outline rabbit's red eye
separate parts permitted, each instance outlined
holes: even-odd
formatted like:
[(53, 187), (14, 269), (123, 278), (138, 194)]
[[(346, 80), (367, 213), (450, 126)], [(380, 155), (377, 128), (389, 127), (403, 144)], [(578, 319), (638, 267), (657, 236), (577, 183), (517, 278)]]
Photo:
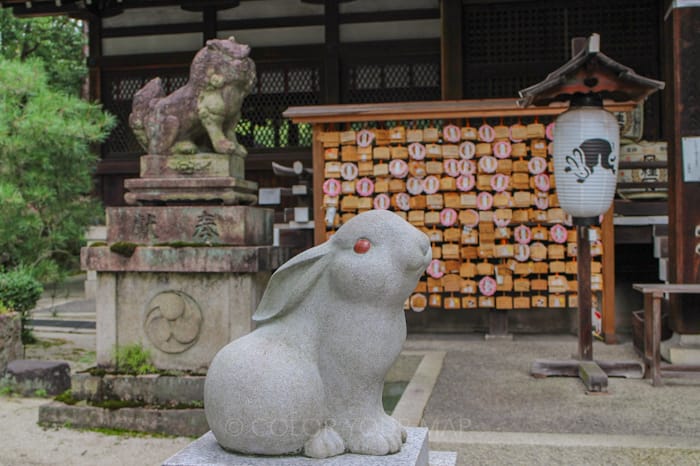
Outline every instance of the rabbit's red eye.
[(358, 239), (354, 246), (354, 251), (359, 254), (363, 254), (368, 252), (370, 250), (371, 244), (369, 240), (365, 239)]

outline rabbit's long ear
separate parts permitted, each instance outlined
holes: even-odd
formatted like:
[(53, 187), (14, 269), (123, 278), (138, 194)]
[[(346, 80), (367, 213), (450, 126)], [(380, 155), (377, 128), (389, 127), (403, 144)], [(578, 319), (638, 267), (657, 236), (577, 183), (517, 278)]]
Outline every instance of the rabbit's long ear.
[(312, 287), (317, 286), (317, 282), (330, 260), (330, 240), (320, 245), (305, 251), (288, 261), (273, 274), (257, 308), (252, 317), (254, 321), (265, 321), (297, 306), (308, 293)]

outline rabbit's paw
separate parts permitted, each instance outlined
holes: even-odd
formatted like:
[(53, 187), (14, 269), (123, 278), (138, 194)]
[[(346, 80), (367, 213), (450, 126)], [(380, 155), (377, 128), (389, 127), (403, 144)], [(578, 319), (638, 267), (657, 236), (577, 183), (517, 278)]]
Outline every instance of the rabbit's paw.
[(406, 431), (396, 420), (388, 416), (384, 416), (378, 419), (369, 420), (359, 423), (359, 429), (355, 428), (346, 440), (346, 444), (350, 452), (362, 454), (375, 455), (385, 455), (399, 452), (406, 437)]
[(305, 443), (304, 450), (304, 455), (313, 458), (325, 458), (335, 456), (344, 453), (345, 449), (345, 445), (342, 439), (337, 432), (330, 427), (323, 427), (318, 431)]

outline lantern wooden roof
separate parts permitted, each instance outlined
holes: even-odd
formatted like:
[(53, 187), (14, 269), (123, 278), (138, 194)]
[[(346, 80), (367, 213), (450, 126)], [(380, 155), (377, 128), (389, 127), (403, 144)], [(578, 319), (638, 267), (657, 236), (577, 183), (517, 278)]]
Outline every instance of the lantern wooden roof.
[(643, 100), (656, 91), (664, 88), (664, 82), (644, 77), (637, 74), (630, 68), (619, 63), (600, 52), (600, 35), (593, 34), (585, 40), (585, 44), (576, 52), (570, 61), (551, 73), (542, 81), (519, 92), (521, 98), (517, 103), (524, 108), (531, 105), (545, 106), (555, 102), (568, 101), (576, 94), (597, 94), (604, 99), (619, 102), (629, 101), (638, 102)]

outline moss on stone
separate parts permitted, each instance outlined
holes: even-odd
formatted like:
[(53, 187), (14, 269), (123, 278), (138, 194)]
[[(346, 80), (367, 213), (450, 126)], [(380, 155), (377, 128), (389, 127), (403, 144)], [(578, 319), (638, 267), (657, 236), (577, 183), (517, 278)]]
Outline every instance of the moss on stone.
[(139, 244), (128, 242), (114, 242), (110, 247), (110, 251), (125, 257), (131, 257), (134, 253)]
[(75, 405), (79, 400), (75, 399), (72, 395), (72, 393), (71, 389), (69, 389), (64, 392), (58, 395), (53, 399), (56, 401), (61, 402), (67, 405)]

